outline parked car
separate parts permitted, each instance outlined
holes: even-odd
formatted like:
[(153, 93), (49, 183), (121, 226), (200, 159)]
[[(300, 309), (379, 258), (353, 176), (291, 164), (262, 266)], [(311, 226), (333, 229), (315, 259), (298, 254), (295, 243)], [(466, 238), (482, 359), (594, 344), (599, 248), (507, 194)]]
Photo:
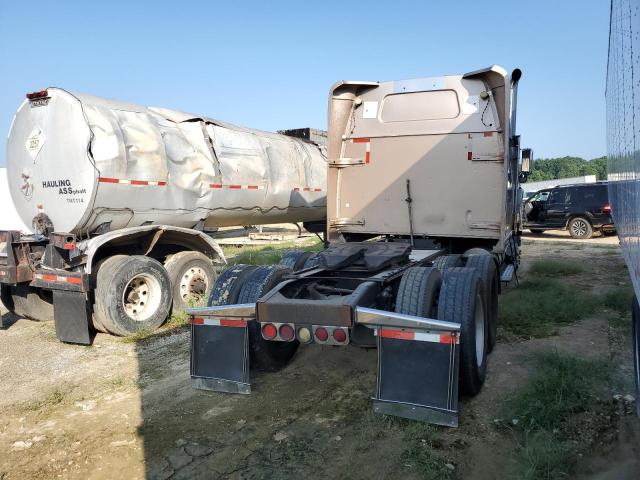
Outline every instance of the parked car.
[(582, 239), (591, 238), (594, 232), (600, 231), (605, 234), (615, 233), (615, 228), (611, 214), (611, 209), (608, 198), (607, 181), (588, 184), (565, 185), (541, 190), (526, 201), (524, 206), (525, 218), (524, 227), (535, 233), (542, 233), (546, 230), (558, 229), (567, 230), (573, 238)]

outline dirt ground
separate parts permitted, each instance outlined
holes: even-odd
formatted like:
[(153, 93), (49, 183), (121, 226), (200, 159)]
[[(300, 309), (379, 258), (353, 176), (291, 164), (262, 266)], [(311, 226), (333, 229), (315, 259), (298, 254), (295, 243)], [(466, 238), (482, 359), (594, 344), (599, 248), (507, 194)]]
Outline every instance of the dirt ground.
[[(248, 396), (209, 393), (191, 389), (189, 373), (189, 330), (183, 329), (134, 344), (99, 333), (91, 347), (64, 345), (56, 340), (53, 325), (21, 320), (4, 313), (0, 341), (0, 479), (50, 478), (93, 479), (130, 478), (353, 478), (439, 478), (429, 474), (430, 449), (445, 459), (449, 477), (480, 479), (507, 478), (515, 442), (496, 427), (497, 407), (505, 396), (523, 384), (532, 372), (530, 354), (551, 348), (587, 357), (614, 359), (626, 381), (613, 394), (633, 393), (629, 342), (613, 333), (607, 319), (598, 313), (562, 329), (558, 336), (535, 340), (499, 343), (490, 357), (487, 381), (479, 396), (461, 401), (461, 426), (457, 429), (415, 427), (415, 423), (376, 416), (371, 411), (370, 399), (375, 382), (376, 352), (347, 347), (301, 347), (294, 361), (279, 374), (252, 374), (253, 393)], [(547, 234), (529, 237), (524, 241), (522, 278), (526, 278), (526, 267), (533, 259), (551, 255), (587, 263), (601, 272), (586, 289), (594, 290), (629, 284), (615, 237), (596, 238), (579, 244)], [(620, 414), (609, 420), (609, 427), (592, 453), (580, 460), (577, 478), (604, 479), (640, 479), (640, 427), (635, 416)]]

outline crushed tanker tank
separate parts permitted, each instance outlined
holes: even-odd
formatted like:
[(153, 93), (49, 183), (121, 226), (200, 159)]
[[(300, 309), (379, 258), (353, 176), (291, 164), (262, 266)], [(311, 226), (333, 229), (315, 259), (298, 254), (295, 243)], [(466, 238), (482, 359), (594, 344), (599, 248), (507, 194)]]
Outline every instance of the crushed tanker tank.
[(326, 213), (326, 158), (323, 145), (299, 138), (249, 129), (200, 116), (161, 108), (146, 107), (50, 88), (30, 95), (18, 108), (11, 127), (7, 144), (8, 184), (16, 209), (26, 225), (34, 225), (36, 231), (45, 229), (84, 235), (143, 225), (163, 224), (189, 228), (324, 220)]

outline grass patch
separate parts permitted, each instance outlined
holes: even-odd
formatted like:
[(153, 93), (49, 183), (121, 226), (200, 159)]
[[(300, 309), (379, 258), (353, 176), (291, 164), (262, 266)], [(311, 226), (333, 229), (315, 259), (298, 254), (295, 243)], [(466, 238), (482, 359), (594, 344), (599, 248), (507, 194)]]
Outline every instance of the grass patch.
[(522, 283), (519, 287), (504, 294), (500, 300), (499, 323), (504, 330), (520, 338), (540, 338), (556, 334), (559, 326), (566, 325), (578, 320), (593, 312), (598, 303), (597, 298), (584, 292), (576, 286), (564, 284), (554, 279), (542, 277), (534, 277)]
[(555, 276), (574, 275), (582, 272), (584, 267), (573, 261), (555, 260), (547, 259), (538, 259), (533, 262), (528, 273), (538, 276)]
[(502, 415), (510, 426), (518, 444), (515, 462), (515, 477), (521, 479), (555, 479), (566, 478), (575, 467), (578, 452), (587, 450), (598, 436), (592, 432), (582, 432), (581, 425), (590, 423), (585, 416), (598, 417), (596, 406), (598, 398), (609, 384), (611, 366), (604, 361), (582, 359), (574, 356), (555, 352), (539, 354), (534, 357), (536, 372), (522, 390), (506, 400), (502, 407)]
[(49, 409), (61, 404), (67, 399), (72, 390), (69, 388), (61, 386), (57, 386), (43, 399), (30, 402), (25, 405), (24, 410), (31, 411), (39, 411)]
[(555, 352), (541, 354), (534, 358), (536, 372), (525, 387), (513, 397), (507, 401), (505, 409), (505, 418), (516, 419), (518, 428), (527, 431), (543, 429), (548, 430), (559, 429), (568, 418), (577, 413), (587, 411), (594, 402), (603, 384), (608, 384), (610, 366), (605, 362), (583, 359), (569, 355)]
[[(183, 311), (173, 312), (171, 317), (158, 329), (154, 330), (146, 329), (139, 330), (139, 331), (122, 339), (123, 343), (138, 343), (152, 337), (160, 336), (181, 328), (187, 327), (189, 324), (189, 315)], [(188, 307), (191, 308), (202, 306), (207, 303), (205, 299), (201, 299), (200, 301), (193, 300), (188, 302)]]
[(522, 480), (560, 479), (567, 478), (573, 466), (575, 452), (571, 446), (545, 431), (528, 434), (523, 442), (518, 445), (515, 470), (515, 477)]
[(442, 457), (435, 453), (438, 447), (439, 442), (436, 435), (436, 428), (430, 425), (413, 421), (404, 427), (405, 442), (406, 446), (401, 456), (402, 463), (405, 468), (409, 468), (418, 473), (420, 478), (431, 480), (445, 480), (453, 477), (453, 470), (447, 467), (447, 462)]
[(611, 289), (606, 292), (604, 296), (604, 306), (621, 314), (627, 314), (631, 312), (634, 293), (633, 289), (629, 286), (624, 286)]
[(317, 239), (310, 239), (304, 242), (289, 242), (277, 245), (257, 246), (245, 246), (241, 247), (229, 246), (222, 247), (230, 265), (241, 264), (264, 265), (270, 265), (279, 263), (283, 255), (287, 252), (294, 249), (308, 251), (321, 251), (323, 247), (322, 243)]

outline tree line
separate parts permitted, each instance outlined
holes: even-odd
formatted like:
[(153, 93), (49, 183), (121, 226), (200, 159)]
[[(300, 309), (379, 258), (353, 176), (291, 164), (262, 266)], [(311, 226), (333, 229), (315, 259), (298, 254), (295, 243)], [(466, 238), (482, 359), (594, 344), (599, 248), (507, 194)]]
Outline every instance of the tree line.
[(545, 158), (532, 161), (531, 172), (529, 179), (531, 181), (538, 181), (589, 175), (596, 175), (597, 180), (607, 180), (607, 156), (588, 160), (578, 157), (567, 156), (559, 158)]

